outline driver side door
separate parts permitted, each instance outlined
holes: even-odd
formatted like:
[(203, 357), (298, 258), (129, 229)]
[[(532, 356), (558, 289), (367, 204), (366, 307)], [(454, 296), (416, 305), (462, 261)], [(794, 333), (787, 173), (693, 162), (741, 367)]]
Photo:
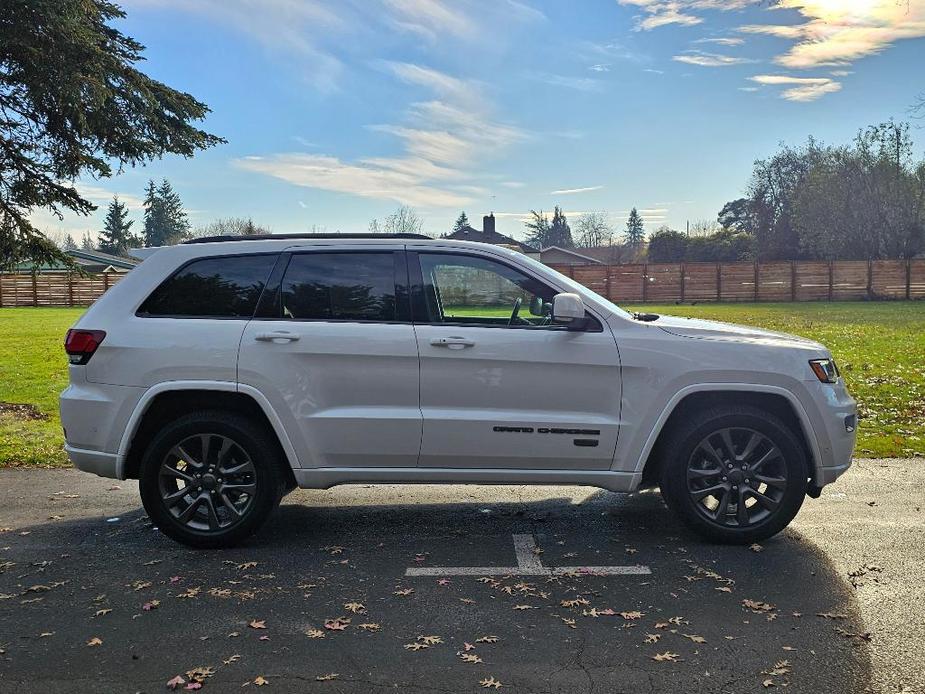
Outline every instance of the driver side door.
[(512, 265), (487, 255), (448, 252), (408, 253), (413, 289), (413, 317), (420, 358), (420, 400), (424, 426), (419, 467), (455, 468), (573, 470), (605, 470), (611, 468), (619, 427), (621, 384), (618, 351), (609, 327), (593, 317), (585, 331), (572, 331), (551, 323), (551, 306), (556, 290)]

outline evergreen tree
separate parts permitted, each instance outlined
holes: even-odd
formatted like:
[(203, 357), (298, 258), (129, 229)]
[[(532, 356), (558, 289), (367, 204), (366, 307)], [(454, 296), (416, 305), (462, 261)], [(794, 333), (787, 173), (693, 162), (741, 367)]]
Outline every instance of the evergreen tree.
[(571, 230), (566, 217), (559, 206), (555, 206), (552, 220), (549, 230), (549, 243), (546, 245), (556, 246), (563, 248), (573, 248), (574, 244), (571, 233)]
[(454, 224), (453, 232), (457, 232), (463, 229), (464, 227), (469, 226), (469, 221), (465, 211), (462, 211), (457, 219)]
[(78, 248), (78, 245), (71, 234), (68, 234), (65, 239), (63, 245), (64, 250), (74, 250)]
[(89, 231), (85, 231), (83, 236), (81, 242), (80, 246), (82, 250), (97, 250), (96, 244), (91, 236)]
[(126, 205), (118, 200), (115, 195), (109, 206), (105, 220), (104, 227), (99, 236), (99, 250), (111, 254), (124, 256), (128, 254), (128, 249), (139, 246), (141, 240), (130, 232), (133, 221), (127, 219), (128, 213)]
[(528, 230), (525, 243), (539, 250), (550, 246), (550, 236), (551, 228), (548, 216), (541, 211), (531, 210), (532, 219), (524, 223)]
[(97, 208), (74, 185), (73, 181), (106, 178), (127, 165), (142, 164), (170, 153), (186, 156), (224, 141), (193, 126), (209, 109), (191, 95), (170, 88), (136, 69), (144, 57), (142, 44), (120, 32), (125, 14), (113, 0), (3, 0), (0, 4), (0, 154), (0, 266), (5, 269), (27, 261), (44, 264), (55, 261), (71, 264), (71, 259), (34, 226), (30, 218), (36, 209), (87, 215)]
[(642, 218), (635, 207), (633, 207), (628, 218), (626, 225), (625, 237), (628, 244), (636, 246), (640, 245), (643, 241), (645, 236), (644, 227), (644, 222)]
[(149, 247), (171, 245), (176, 244), (190, 237), (190, 225), (179, 196), (173, 189), (166, 177), (159, 186), (155, 186), (154, 181), (149, 181), (146, 190), (144, 205), (144, 244)]

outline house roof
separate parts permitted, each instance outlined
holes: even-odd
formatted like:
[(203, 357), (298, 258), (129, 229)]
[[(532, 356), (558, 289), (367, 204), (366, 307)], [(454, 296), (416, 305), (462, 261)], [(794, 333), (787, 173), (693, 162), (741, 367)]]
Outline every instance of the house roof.
[(481, 231), (467, 225), (445, 237), (453, 240), (472, 241), (492, 244), (509, 246), (524, 253), (537, 250), (517, 240), (494, 231)]
[[(134, 258), (113, 255), (96, 250), (76, 249), (66, 250), (66, 253), (77, 260), (78, 264), (87, 265), (94, 265), (98, 264), (115, 268), (128, 270), (132, 269), (138, 265), (140, 261)], [(79, 261), (88, 261), (83, 263)]]
[(590, 256), (579, 253), (573, 250), (555, 246), (550, 246), (542, 249), (541, 255), (551, 251), (555, 251), (559, 252), (596, 264), (602, 264), (602, 261)]

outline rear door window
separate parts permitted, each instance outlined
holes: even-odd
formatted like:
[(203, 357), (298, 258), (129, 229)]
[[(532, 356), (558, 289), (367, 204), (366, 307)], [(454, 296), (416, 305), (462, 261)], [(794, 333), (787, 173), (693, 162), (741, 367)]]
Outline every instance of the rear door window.
[(278, 255), (274, 253), (234, 256), (221, 256), (196, 260), (185, 265), (161, 285), (147, 298), (138, 311), (139, 316), (219, 318), (251, 318)]
[(293, 254), (285, 273), (280, 288), (280, 312), (283, 319), (303, 320), (392, 322), (400, 320), (396, 286), (404, 267), (399, 254), (392, 252), (314, 252)]

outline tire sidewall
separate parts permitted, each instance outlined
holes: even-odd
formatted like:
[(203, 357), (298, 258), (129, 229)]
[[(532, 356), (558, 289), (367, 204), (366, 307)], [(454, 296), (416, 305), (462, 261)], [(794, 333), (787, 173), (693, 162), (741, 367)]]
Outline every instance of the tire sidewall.
[[(664, 497), (669, 506), (696, 531), (714, 541), (733, 544), (744, 544), (767, 538), (777, 533), (789, 524), (801, 507), (807, 491), (808, 467), (804, 450), (793, 434), (776, 418), (747, 413), (728, 412), (707, 419), (684, 430), (669, 446), (668, 459), (663, 467), (661, 485)], [(695, 449), (706, 436), (715, 431), (726, 427), (752, 429), (768, 437), (781, 452), (787, 467), (787, 486), (778, 509), (762, 522), (743, 528), (719, 525), (708, 519), (699, 511), (687, 488), (687, 464)]]
[[(146, 450), (141, 463), (139, 485), (143, 505), (149, 516), (159, 529), (174, 540), (199, 548), (227, 547), (236, 544), (254, 532), (280, 501), (282, 485), (272, 444), (259, 428), (255, 427), (245, 419), (236, 415), (219, 413), (205, 413), (183, 417), (168, 425), (155, 436)], [(177, 521), (165, 506), (161, 498), (158, 476), (161, 464), (171, 448), (190, 436), (207, 433), (221, 435), (231, 439), (247, 453), (254, 465), (257, 488), (251, 505), (243, 518), (227, 529), (208, 532), (192, 529)]]

